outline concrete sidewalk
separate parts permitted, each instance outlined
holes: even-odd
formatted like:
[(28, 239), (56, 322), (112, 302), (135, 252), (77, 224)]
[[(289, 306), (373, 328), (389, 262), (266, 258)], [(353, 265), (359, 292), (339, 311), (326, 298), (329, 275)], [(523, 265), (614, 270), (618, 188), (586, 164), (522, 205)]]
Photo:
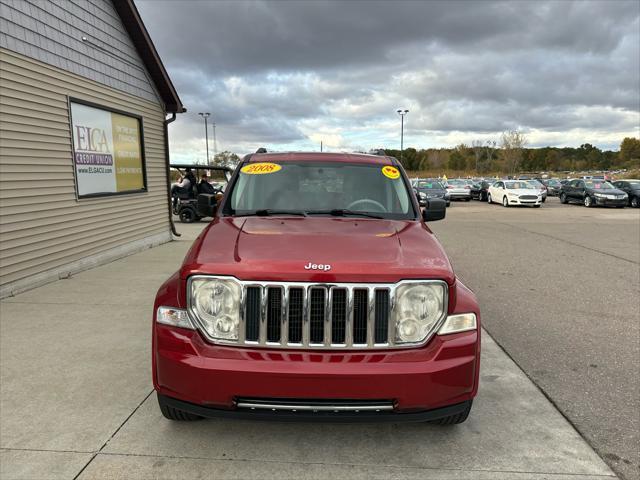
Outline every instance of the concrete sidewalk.
[(216, 420), (180, 424), (163, 419), (158, 409), (150, 378), (150, 329), (153, 299), (158, 286), (176, 269), (202, 225), (180, 226), (183, 238), (0, 302), (0, 479), (182, 478), (319, 478), (558, 479), (611, 478), (615, 476), (572, 427), (488, 335), (484, 335), (481, 389), (469, 420), (463, 425), (446, 428), (424, 424), (293, 424)]

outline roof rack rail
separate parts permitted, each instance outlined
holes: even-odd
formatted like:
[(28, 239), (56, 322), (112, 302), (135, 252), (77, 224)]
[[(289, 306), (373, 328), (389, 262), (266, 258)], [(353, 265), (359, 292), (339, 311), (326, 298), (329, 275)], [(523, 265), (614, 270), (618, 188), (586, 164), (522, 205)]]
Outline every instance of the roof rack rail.
[(370, 152), (370, 154), (380, 156), (387, 156), (386, 151), (383, 149), (372, 149)]
[(255, 153), (257, 154), (266, 153), (267, 153), (267, 149), (265, 147), (261, 147), (257, 149)]

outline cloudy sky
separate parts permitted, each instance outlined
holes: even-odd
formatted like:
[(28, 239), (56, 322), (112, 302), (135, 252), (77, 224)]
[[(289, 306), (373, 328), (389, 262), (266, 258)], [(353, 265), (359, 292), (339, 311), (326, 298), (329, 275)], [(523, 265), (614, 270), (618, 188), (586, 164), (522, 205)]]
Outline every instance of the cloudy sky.
[(367, 150), (383, 146), (399, 148), (400, 119), (395, 110), (407, 108), (404, 145), (419, 148), (448, 147), (477, 140), (498, 140), (501, 131), (512, 129), (524, 130), (531, 146), (576, 146), (586, 142), (615, 150), (624, 136), (640, 136), (640, 3), (636, 1), (448, 1), (376, 2), (354, 1), (179, 1), (135, 0), (141, 14), (187, 110), (170, 128), (172, 157), (178, 161), (196, 161), (205, 159), (204, 126), (198, 112), (209, 111), (215, 121), (218, 151), (230, 150), (242, 155), (262, 146), (275, 150), (318, 150), (321, 140), (329, 151)]

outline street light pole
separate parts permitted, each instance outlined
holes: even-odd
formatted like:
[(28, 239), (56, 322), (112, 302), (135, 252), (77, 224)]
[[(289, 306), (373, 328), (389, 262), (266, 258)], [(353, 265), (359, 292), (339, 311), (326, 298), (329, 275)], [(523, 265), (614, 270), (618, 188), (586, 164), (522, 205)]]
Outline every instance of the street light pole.
[(404, 120), (404, 116), (410, 111), (407, 109), (398, 109), (397, 112), (401, 117), (401, 146), (400, 161), (401, 165), (403, 161), (403, 140)]
[(214, 164), (217, 154), (217, 149), (216, 130), (216, 123), (214, 122), (212, 122), (213, 132), (214, 150)]
[(199, 115), (204, 118), (205, 128), (206, 149), (206, 157), (207, 165), (210, 165), (209, 157), (208, 142), (208, 130), (207, 119), (210, 115), (209, 111), (204, 113), (200, 112)]

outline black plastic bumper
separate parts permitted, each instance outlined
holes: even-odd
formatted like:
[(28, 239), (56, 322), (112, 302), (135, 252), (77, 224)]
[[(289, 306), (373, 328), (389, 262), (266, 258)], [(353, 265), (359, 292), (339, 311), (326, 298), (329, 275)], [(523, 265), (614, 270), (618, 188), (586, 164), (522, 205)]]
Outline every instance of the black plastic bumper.
[(207, 418), (232, 418), (248, 420), (258, 420), (282, 422), (305, 422), (316, 421), (330, 423), (354, 423), (367, 422), (371, 423), (386, 422), (398, 423), (409, 422), (426, 422), (462, 413), (470, 407), (472, 400), (436, 409), (418, 412), (405, 413), (385, 412), (362, 412), (358, 413), (352, 412), (301, 412), (258, 410), (225, 410), (201, 406), (162, 395), (158, 393), (158, 401), (179, 410)]

